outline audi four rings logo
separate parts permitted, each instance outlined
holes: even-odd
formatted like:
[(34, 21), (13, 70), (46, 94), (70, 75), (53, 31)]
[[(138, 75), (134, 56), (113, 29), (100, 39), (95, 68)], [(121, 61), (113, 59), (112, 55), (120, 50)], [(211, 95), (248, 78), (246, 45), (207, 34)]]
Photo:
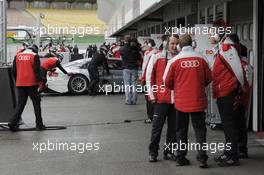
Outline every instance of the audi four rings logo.
[(182, 68), (186, 68), (199, 67), (200, 64), (198, 60), (192, 60), (188, 61), (181, 61), (181, 66)]
[(27, 61), (31, 60), (30, 59), (30, 57), (28, 56), (20, 56), (19, 55), (18, 60)]

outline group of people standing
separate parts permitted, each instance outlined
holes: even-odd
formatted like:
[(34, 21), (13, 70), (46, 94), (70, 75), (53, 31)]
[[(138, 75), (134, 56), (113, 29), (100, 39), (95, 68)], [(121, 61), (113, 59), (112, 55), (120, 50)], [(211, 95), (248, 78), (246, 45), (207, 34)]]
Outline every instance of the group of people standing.
[[(225, 142), (229, 144), (231, 149), (225, 149), (222, 155), (214, 157), (219, 166), (235, 166), (239, 165), (239, 158), (248, 158), (247, 141), (247, 129), (245, 117), (245, 112), (248, 107), (250, 93), (252, 74), (252, 68), (246, 60), (247, 52), (246, 47), (241, 44), (236, 34), (224, 35), (226, 34), (218, 34), (216, 30), (219, 27), (224, 27), (224, 21), (216, 21), (213, 28), (210, 29), (210, 42), (216, 46), (214, 49), (214, 62), (212, 66), (208, 66), (208, 59), (194, 50), (191, 37), (189, 34), (166, 36), (163, 37), (163, 45), (158, 49), (156, 49), (154, 40), (150, 39), (144, 43), (146, 50), (144, 56), (142, 70), (143, 68), (142, 84), (147, 86), (148, 90), (146, 94), (146, 102), (148, 118), (145, 122), (152, 123), (151, 137), (149, 147), (149, 162), (157, 162), (158, 152), (162, 129), (167, 118), (167, 128), (166, 141), (165, 145), (188, 144), (188, 132), (189, 120), (191, 120), (195, 132), (196, 142), (201, 146), (198, 150), (197, 159), (201, 168), (208, 168), (207, 159), (208, 159), (207, 150), (202, 149), (202, 146), (206, 144), (206, 120), (205, 111), (208, 103), (206, 91), (211, 82), (213, 95), (216, 100), (223, 127), (225, 138)], [(183, 149), (178, 149), (175, 154), (171, 149), (164, 149), (163, 156), (165, 160), (172, 159), (176, 161), (177, 166), (189, 165), (190, 161), (186, 158), (188, 146)]]
[[(222, 155), (214, 157), (219, 166), (235, 166), (239, 165), (239, 158), (248, 158), (247, 141), (247, 128), (245, 119), (245, 115), (250, 99), (250, 90), (252, 87), (252, 68), (246, 60), (247, 54), (247, 48), (241, 44), (237, 35), (233, 34), (227, 35), (223, 33), (219, 34), (216, 29), (225, 26), (223, 21), (216, 21), (211, 29), (209, 38), (211, 43), (215, 45), (214, 52), (214, 62), (212, 66), (208, 66), (208, 59), (194, 50), (192, 38), (189, 34), (177, 35), (163, 36), (161, 46), (157, 49), (155, 42), (151, 39), (145, 41), (142, 47), (135, 38), (126, 35), (124, 39), (124, 45), (118, 50), (121, 56), (125, 89), (125, 104), (134, 106), (137, 102), (137, 96), (136, 87), (138, 83), (138, 69), (142, 63), (142, 85), (147, 87), (146, 102), (148, 119), (144, 122), (152, 124), (151, 137), (149, 147), (149, 162), (157, 162), (160, 138), (165, 121), (167, 120), (167, 124), (166, 145), (184, 144), (188, 145), (188, 132), (189, 120), (191, 120), (195, 132), (196, 142), (201, 146), (198, 150), (197, 159), (201, 168), (207, 168), (208, 150), (202, 149), (202, 145), (206, 144), (206, 134), (205, 111), (208, 103), (206, 89), (211, 82), (213, 96), (216, 100), (223, 127), (225, 138), (225, 142), (229, 144), (231, 149), (225, 149)], [(16, 80), (16, 84), (18, 91), (18, 105), (14, 115), (9, 125), (10, 129), (14, 131), (18, 129), (20, 119), (29, 95), (33, 102), (36, 119), (36, 128), (43, 131), (46, 128), (42, 120), (41, 113), (40, 100), (38, 88), (42, 86), (47, 73), (56, 67), (60, 68), (65, 74), (72, 75), (64, 70), (60, 65), (61, 59), (53, 55), (47, 61), (40, 64), (38, 53), (38, 47), (34, 45), (32, 47), (23, 49), (18, 52), (13, 63), (13, 72)], [(88, 68), (92, 80), (89, 87), (89, 93), (92, 94), (92, 90), (99, 80), (98, 66), (105, 65), (108, 73), (107, 60), (106, 56), (109, 49), (105, 46), (101, 46), (98, 52), (95, 53)], [(190, 165), (190, 161), (186, 157), (188, 150), (186, 145), (185, 149), (178, 149), (175, 154), (171, 149), (164, 149), (163, 156), (165, 160), (171, 159), (175, 160), (178, 166)], [(142, 62), (142, 55), (141, 50), (143, 46), (145, 51)]]

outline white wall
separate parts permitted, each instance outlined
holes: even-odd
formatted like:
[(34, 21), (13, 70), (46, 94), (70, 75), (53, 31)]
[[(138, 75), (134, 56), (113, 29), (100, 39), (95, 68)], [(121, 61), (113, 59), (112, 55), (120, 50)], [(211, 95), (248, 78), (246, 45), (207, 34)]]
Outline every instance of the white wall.
[[(140, 15), (142, 14), (148, 9), (156, 3), (161, 1), (163, 0), (126, 0), (118, 1), (119, 3), (118, 2), (117, 4), (117, 0), (98, 0), (98, 17), (108, 23), (108, 25), (106, 35), (109, 35), (108, 36), (112, 34)], [(113, 13), (109, 12), (109, 10), (105, 11), (107, 6), (110, 9), (115, 9), (113, 10), (114, 12)], [(139, 5), (139, 7), (136, 6)]]

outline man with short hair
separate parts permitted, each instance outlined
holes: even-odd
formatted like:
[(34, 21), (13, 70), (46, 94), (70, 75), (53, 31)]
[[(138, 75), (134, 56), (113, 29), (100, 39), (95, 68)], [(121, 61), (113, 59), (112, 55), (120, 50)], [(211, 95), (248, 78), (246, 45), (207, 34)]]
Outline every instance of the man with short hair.
[[(154, 40), (150, 39), (146, 41), (145, 41), (143, 46), (145, 50), (144, 56), (143, 58), (142, 71), (142, 75), (141, 82), (144, 87), (146, 84), (146, 72), (148, 65), (151, 60), (152, 56), (153, 55), (157, 53), (157, 49), (155, 47), (156, 45)], [(148, 94), (145, 94), (146, 105), (147, 113), (148, 118), (143, 122), (147, 123), (151, 123), (153, 119), (154, 107), (149, 98)]]
[(235, 166), (240, 165), (239, 161), (238, 148), (238, 139), (239, 131), (237, 109), (237, 98), (241, 92), (245, 89), (245, 81), (243, 71), (243, 67), (239, 55), (239, 49), (235, 45), (234, 41), (224, 33), (220, 33), (218, 32), (220, 28), (226, 28), (226, 23), (221, 20), (214, 22), (213, 26), (210, 30), (210, 36), (209, 38), (212, 44), (216, 44), (214, 58), (214, 63), (212, 69), (213, 80), (212, 83), (213, 96), (216, 100), (223, 127), (225, 138), (226, 144), (230, 144), (228, 148), (226, 147), (222, 155), (215, 158), (215, 160), (219, 166), (223, 167), (230, 166)]
[(126, 34), (125, 39), (125, 44), (124, 46), (120, 48), (120, 52), (122, 61), (123, 73), (123, 77), (125, 89), (125, 94), (126, 98), (125, 100), (125, 104), (130, 105), (136, 105), (137, 101), (137, 94), (136, 89), (138, 77), (138, 61), (141, 57), (140, 52), (140, 47), (138, 42), (135, 38), (131, 38), (131, 36)]
[(18, 99), (16, 108), (15, 113), (10, 122), (8, 125), (9, 126), (11, 131), (17, 131), (19, 126), (18, 123), (27, 102), (28, 96), (32, 100), (36, 119), (36, 129), (39, 130), (44, 130), (47, 128), (43, 124), (41, 113), (41, 105), (40, 101), (41, 101), (38, 90), (38, 86), (40, 85), (42, 81), (40, 73), (40, 62), (38, 54), (38, 48), (35, 44), (33, 46), (20, 53), (17, 54), (13, 62), (13, 73), (15, 77), (17, 90), (18, 94)]
[(156, 162), (157, 160), (159, 145), (162, 129), (167, 118), (168, 127), (167, 130), (166, 142), (164, 146), (163, 158), (166, 160), (175, 158), (171, 146), (177, 141), (176, 136), (176, 118), (174, 105), (173, 92), (168, 88), (164, 86), (162, 78), (167, 64), (177, 53), (178, 35), (174, 35), (166, 39), (168, 44), (164, 50), (157, 53), (153, 55), (149, 62), (146, 72), (146, 85), (148, 89), (148, 95), (152, 104), (154, 104), (154, 112), (152, 124), (151, 139), (149, 146), (149, 162)]
[(97, 94), (98, 92), (98, 83), (100, 80), (98, 68), (99, 66), (103, 66), (103, 67), (106, 71), (107, 75), (111, 74), (110, 73), (109, 69), (106, 55), (108, 50), (107, 49), (106, 47), (102, 45), (99, 49), (99, 52), (97, 52), (93, 55), (92, 59), (89, 64), (88, 66), (88, 70), (91, 82), (90, 80), (90, 83), (88, 89), (88, 95), (92, 96)]
[(196, 140), (199, 145), (197, 159), (201, 168), (208, 168), (207, 161), (208, 157), (205, 150), (202, 149), (203, 145), (206, 144), (206, 137), (205, 110), (207, 106), (207, 99), (205, 91), (205, 87), (211, 82), (211, 72), (208, 65), (206, 58), (193, 50), (192, 44), (192, 40), (191, 35), (185, 34), (180, 36), (179, 43), (182, 50), (178, 55), (168, 62), (163, 78), (165, 83), (165, 86), (174, 91), (174, 96), (177, 120), (178, 142), (178, 147), (181, 144), (185, 144), (185, 149), (178, 149), (176, 159), (177, 166), (182, 166), (190, 164), (189, 160), (185, 157), (187, 154), (188, 135), (189, 117), (191, 118), (193, 127), (195, 132)]

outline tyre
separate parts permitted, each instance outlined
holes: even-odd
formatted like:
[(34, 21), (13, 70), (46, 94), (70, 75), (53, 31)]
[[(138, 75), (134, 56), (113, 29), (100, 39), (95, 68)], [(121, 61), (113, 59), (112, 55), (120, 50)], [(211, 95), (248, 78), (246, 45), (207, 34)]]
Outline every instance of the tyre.
[(87, 78), (83, 75), (75, 75), (71, 77), (68, 83), (68, 89), (71, 94), (77, 95), (81, 95), (87, 93), (88, 86), (89, 82)]

